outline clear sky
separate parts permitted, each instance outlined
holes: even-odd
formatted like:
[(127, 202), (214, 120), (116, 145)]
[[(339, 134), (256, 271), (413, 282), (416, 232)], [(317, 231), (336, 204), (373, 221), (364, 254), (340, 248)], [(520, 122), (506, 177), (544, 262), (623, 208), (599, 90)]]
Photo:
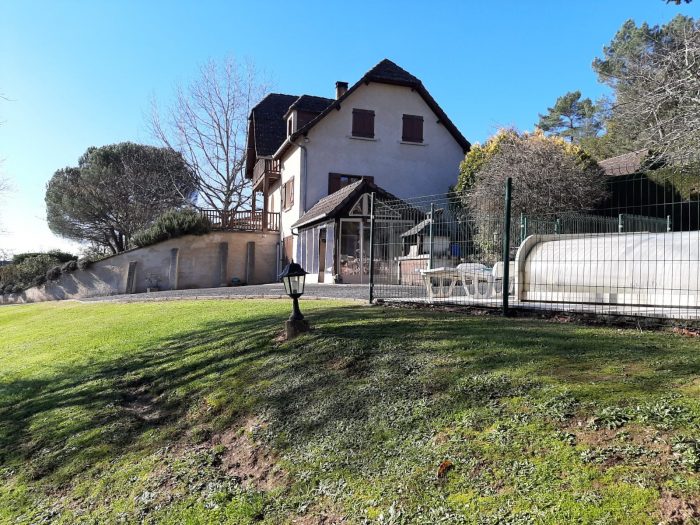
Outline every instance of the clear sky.
[(13, 252), (71, 246), (51, 234), (45, 222), (44, 186), (56, 169), (74, 164), (87, 147), (125, 141), (152, 142), (145, 120), (152, 95), (166, 105), (176, 82), (188, 82), (202, 62), (230, 55), (251, 59), (272, 78), (275, 92), (333, 97), (335, 80), (355, 81), (382, 58), (389, 58), (419, 78), (470, 142), (482, 142), (502, 125), (531, 130), (539, 115), (564, 92), (578, 89), (594, 99), (605, 92), (589, 66), (625, 20), (663, 24), (678, 13), (700, 16), (700, 0), (686, 6), (667, 5), (663, 0), (496, 0), (364, 2), (307, 1), (293, 2), (186, 0), (3, 0), (0, 12), (0, 92), (11, 100), (0, 102), (0, 169), (14, 184), (14, 192), (0, 206), (0, 247)]

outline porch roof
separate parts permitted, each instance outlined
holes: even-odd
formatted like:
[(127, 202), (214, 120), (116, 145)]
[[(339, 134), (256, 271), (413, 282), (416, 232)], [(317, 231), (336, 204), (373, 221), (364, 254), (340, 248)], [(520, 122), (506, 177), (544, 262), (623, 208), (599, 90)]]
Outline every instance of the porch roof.
[(321, 199), (293, 224), (291, 228), (299, 228), (312, 225), (325, 219), (334, 219), (343, 213), (348, 206), (355, 203), (356, 199), (365, 193), (374, 192), (381, 197), (388, 200), (398, 200), (395, 196), (366, 179), (361, 179)]

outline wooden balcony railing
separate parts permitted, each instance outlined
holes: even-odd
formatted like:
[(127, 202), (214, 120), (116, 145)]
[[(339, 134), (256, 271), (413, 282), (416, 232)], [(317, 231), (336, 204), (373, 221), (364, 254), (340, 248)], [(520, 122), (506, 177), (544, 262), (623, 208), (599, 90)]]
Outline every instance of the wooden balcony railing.
[(279, 231), (280, 223), (280, 214), (275, 212), (269, 212), (255, 211), (255, 212), (248, 210), (235, 212), (231, 211), (224, 212), (213, 209), (200, 209), (200, 213), (205, 217), (209, 219), (212, 224), (214, 230), (259, 232), (270, 231)]
[(261, 158), (256, 161), (253, 172), (253, 188), (257, 188), (262, 179), (267, 175), (268, 175), (271, 181), (273, 181), (280, 177), (281, 170), (280, 169), (280, 163), (278, 160)]

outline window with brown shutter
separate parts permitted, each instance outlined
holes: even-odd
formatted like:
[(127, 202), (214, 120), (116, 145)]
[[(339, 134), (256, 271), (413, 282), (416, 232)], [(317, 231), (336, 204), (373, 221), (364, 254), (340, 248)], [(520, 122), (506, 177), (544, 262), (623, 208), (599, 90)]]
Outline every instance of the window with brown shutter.
[(289, 181), (285, 182), (282, 189), (283, 210), (288, 210), (293, 206), (294, 202), (294, 178), (292, 177)]
[(342, 188), (360, 180), (361, 179), (366, 179), (370, 182), (374, 182), (374, 176), (365, 176), (351, 175), (335, 173), (329, 173), (329, 177), (328, 194), (334, 193)]
[(423, 141), (423, 116), (409, 115), (403, 114), (403, 122), (402, 141), (422, 143)]
[(375, 114), (373, 110), (357, 109), (353, 109), (352, 133), (352, 137), (374, 138), (374, 120)]

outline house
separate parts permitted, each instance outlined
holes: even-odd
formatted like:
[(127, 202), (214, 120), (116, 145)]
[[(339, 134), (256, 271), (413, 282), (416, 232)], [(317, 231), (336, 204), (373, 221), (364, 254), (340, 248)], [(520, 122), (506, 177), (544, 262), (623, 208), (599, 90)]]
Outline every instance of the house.
[[(470, 145), (423, 85), (419, 79), (385, 58), (350, 87), (347, 82), (336, 82), (335, 98), (301, 95), (269, 94), (251, 111), (248, 134), (246, 175), (252, 182), (255, 200), (261, 201), (265, 218), (271, 212), (280, 212), (280, 244), (278, 268), (294, 258), (310, 273), (308, 282), (366, 282), (369, 239), (369, 195), (372, 191), (381, 199), (404, 199), (429, 194), (444, 194), (457, 178), (459, 165)], [(401, 217), (394, 217), (398, 224), (404, 222)]]

